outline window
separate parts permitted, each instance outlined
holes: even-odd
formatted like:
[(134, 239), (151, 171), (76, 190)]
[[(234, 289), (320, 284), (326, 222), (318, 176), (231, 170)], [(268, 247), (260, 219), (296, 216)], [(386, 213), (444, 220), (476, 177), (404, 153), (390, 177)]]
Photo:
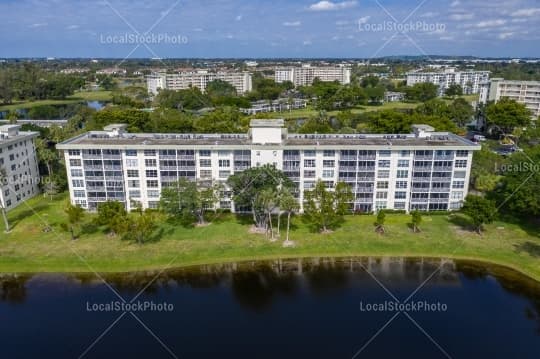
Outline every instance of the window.
[(452, 197), (450, 197), (454, 200), (462, 200), (463, 198), (463, 192), (461, 191), (453, 191), (452, 193)]
[(135, 178), (139, 176), (139, 171), (137, 170), (127, 170), (127, 177), (130, 178)]
[(68, 150), (68, 154), (71, 156), (79, 156), (80, 154), (80, 150)]
[(395, 202), (394, 205), (394, 209), (399, 210), (404, 210), (406, 207), (406, 203), (404, 202)]
[(456, 157), (468, 157), (468, 151), (464, 150), (460, 150), (456, 151)]
[(379, 160), (378, 162), (378, 166), (384, 168), (389, 168), (390, 166), (390, 160)]
[(376, 201), (376, 210), (386, 209), (387, 207), (387, 202), (385, 201)]
[(380, 150), (379, 152), (379, 156), (382, 157), (390, 157), (391, 155), (391, 151), (389, 150)]
[(387, 199), (388, 195), (388, 192), (382, 191), (378, 191), (376, 194), (376, 198), (379, 199)]
[(390, 172), (389, 170), (379, 170), (377, 174), (378, 178), (389, 178)]
[(315, 182), (313, 181), (305, 181), (304, 184), (304, 189), (306, 190), (311, 189), (315, 187)]
[(85, 196), (85, 191), (81, 190), (75, 190), (74, 193), (74, 197), (79, 198), (84, 198)]
[(315, 157), (316, 155), (316, 151), (314, 150), (305, 150), (304, 153), (304, 157)]
[(138, 167), (138, 160), (136, 159), (126, 159), (126, 163), (127, 167)]
[(323, 178), (333, 178), (334, 176), (334, 170), (323, 170)]
[(153, 209), (158, 209), (159, 207), (159, 201), (148, 201), (148, 208)]
[(219, 163), (219, 167), (230, 167), (230, 160), (221, 160), (220, 158)]
[(148, 198), (159, 198), (160, 194), (161, 193), (157, 190), (148, 190), (147, 193)]
[(83, 176), (83, 172), (82, 169), (71, 169), (71, 176), (74, 177), (81, 177)]
[(333, 150), (324, 150), (323, 153), (323, 157), (334, 157), (335, 155), (335, 151)]
[(137, 150), (129, 149), (125, 151), (125, 155), (131, 157), (137, 156)]
[(450, 205), (450, 209), (460, 209), (461, 207), (462, 206), (460, 202), (451, 202)]
[(157, 164), (156, 159), (145, 159), (145, 166), (148, 167), (157, 167)]
[(458, 168), (466, 168), (467, 166), (467, 160), (456, 160), (455, 163), (455, 167)]
[(158, 182), (157, 180), (147, 180), (147, 187), (150, 188), (157, 188), (159, 187)]
[(463, 189), (464, 187), (464, 181), (454, 181), (452, 185), (452, 188), (455, 189)]
[(212, 176), (212, 171), (210, 170), (201, 170), (200, 173), (200, 177), (203, 178), (211, 178)]
[(80, 188), (84, 187), (84, 181), (82, 180), (81, 180), (76, 179), (72, 180), (73, 187), (77, 187)]
[(334, 182), (332, 181), (323, 181), (323, 182), (325, 186), (325, 188), (330, 189), (334, 188)]
[(211, 167), (211, 159), (200, 159), (199, 162), (200, 166), (203, 167)]
[(74, 166), (79, 167), (82, 165), (80, 159), (71, 159), (69, 160), (70, 166)]
[(154, 150), (144, 150), (144, 156), (154, 156), (156, 155), (156, 151)]
[(199, 152), (199, 156), (204, 157), (210, 157), (211, 153), (211, 151), (209, 150), (200, 150)]
[(218, 152), (218, 156), (221, 157), (228, 157), (231, 153), (231, 151), (225, 150), (219, 150)]
[(406, 192), (400, 191), (399, 192), (395, 192), (395, 199), (405, 199), (406, 197)]
[(377, 183), (377, 189), (388, 189), (388, 184), (390, 184), (386, 181), (380, 181), (378, 182)]
[(397, 178), (408, 178), (409, 174), (408, 170), (398, 170), (397, 173)]
[(466, 176), (466, 171), (455, 171), (454, 173), (454, 177), (457, 178), (465, 178)]
[(398, 160), (398, 167), (407, 167), (408, 169), (409, 165), (409, 160)]
[(315, 159), (305, 159), (304, 162), (304, 167), (312, 168), (316, 166), (316, 162)]
[(157, 175), (157, 170), (146, 170), (146, 177), (155, 178), (159, 177)]
[(141, 192), (138, 190), (131, 190), (133, 191), (129, 191), (129, 198), (140, 198), (141, 196)]
[(408, 187), (408, 183), (405, 181), (397, 181), (396, 184), (396, 188), (399, 189), (407, 189)]
[(335, 167), (335, 161), (333, 160), (323, 160), (323, 167), (333, 167), (331, 168)]
[(228, 178), (230, 175), (230, 171), (226, 170), (220, 170), (219, 173), (219, 177), (222, 178)]
[(312, 170), (304, 170), (304, 177), (307, 178), (315, 178), (316, 176), (316, 171)]
[(128, 187), (130, 187), (135, 188), (140, 187), (140, 181), (138, 180), (128, 180)]
[(412, 151), (407, 150), (404, 150), (400, 151), (400, 156), (403, 157), (409, 157), (411, 152)]

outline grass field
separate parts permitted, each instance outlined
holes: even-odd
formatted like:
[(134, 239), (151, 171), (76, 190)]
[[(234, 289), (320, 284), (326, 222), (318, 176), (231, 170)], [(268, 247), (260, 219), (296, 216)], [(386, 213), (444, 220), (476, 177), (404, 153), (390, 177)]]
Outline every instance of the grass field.
[(64, 100), (50, 100), (28, 101), (14, 102), (13, 104), (9, 105), (0, 106), (0, 111), (8, 111), (26, 108), (27, 109), (34, 107), (40, 106), (51, 105), (62, 105), (86, 101), (110, 101), (112, 98), (111, 91), (86, 91), (84, 92), (77, 92), (72, 96), (70, 96)]
[[(299, 216), (293, 219), (291, 238), (297, 245), (293, 248), (283, 248), (281, 239), (272, 243), (262, 235), (249, 233), (250, 223), (249, 219), (226, 214), (221, 215), (205, 227), (188, 228), (164, 222), (155, 233), (154, 240), (141, 245), (107, 235), (103, 230), (92, 225), (92, 214), (86, 217), (79, 239), (72, 241), (68, 233), (62, 231), (64, 196), (51, 200), (40, 196), (22, 204), (9, 214), (13, 227), (10, 234), (0, 233), (0, 272), (120, 272), (155, 269), (242, 260), (316, 256), (388, 256), (437, 257), (471, 259), (490, 262), (507, 266), (540, 280), (540, 231), (538, 227), (524, 228), (517, 225), (498, 222), (487, 226), (485, 234), (481, 237), (471, 231), (467, 220), (459, 214), (424, 217), (421, 233), (412, 233), (408, 226), (410, 216), (401, 214), (387, 215), (386, 235), (377, 235), (373, 229), (374, 216), (348, 216), (343, 226), (329, 235), (310, 232)], [(42, 230), (46, 223), (54, 230), (45, 234)]]

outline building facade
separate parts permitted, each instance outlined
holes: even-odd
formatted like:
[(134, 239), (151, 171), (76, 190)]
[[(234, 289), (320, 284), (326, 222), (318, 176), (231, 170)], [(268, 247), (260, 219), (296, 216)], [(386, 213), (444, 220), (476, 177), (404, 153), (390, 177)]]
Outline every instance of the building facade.
[(39, 193), (39, 183), (40, 179), (34, 141), (38, 134), (37, 132), (26, 132), (20, 131), (20, 125), (2, 125), (0, 129), (0, 206), (8, 210), (14, 208), (23, 202)]
[(516, 102), (524, 104), (531, 112), (532, 118), (537, 119), (540, 115), (540, 81), (519, 81), (505, 80), (501, 78), (495, 78), (491, 80), (489, 92), (488, 100), (496, 102), (505, 97), (516, 101)]
[[(454, 134), (436, 132), (428, 125), (415, 125), (415, 133), (406, 135), (310, 134), (289, 134), (283, 126), (284, 120), (252, 120), (248, 134), (133, 134), (125, 132), (125, 125), (109, 125), (102, 131), (93, 131), (68, 140), (56, 146), (65, 154), (71, 202), (93, 211), (99, 202), (114, 200), (124, 202), (129, 210), (141, 202), (144, 208), (158, 208), (161, 189), (183, 178), (195, 181), (219, 181), (225, 183), (229, 176), (248, 168), (270, 164), (281, 170), (294, 182), (299, 203), (303, 203), (304, 191), (312, 189), (318, 180), (322, 180), (329, 189), (333, 189), (337, 182), (347, 182), (351, 187), (355, 197), (350, 209), (369, 212), (381, 209), (412, 210), (448, 210), (460, 208), (467, 193), (473, 152), (480, 146)], [(231, 192), (225, 187), (218, 207), (239, 211), (234, 205)]]
[(181, 90), (193, 87), (198, 87), (202, 92), (206, 91), (207, 83), (217, 80), (222, 80), (234, 86), (239, 94), (243, 94), (252, 90), (252, 77), (250, 73), (246, 72), (218, 72), (198, 71), (196, 72), (183, 72), (174, 74), (160, 73), (153, 73), (147, 77), (147, 86), (149, 94), (153, 95), (157, 94), (159, 89)]
[(487, 91), (490, 71), (456, 71), (452, 68), (443, 71), (435, 72), (411, 72), (407, 73), (407, 86), (412, 86), (418, 83), (433, 83), (439, 87), (439, 95), (443, 95), (450, 85), (459, 84), (463, 89), (464, 94), (480, 94), (484, 91)]
[(328, 82), (337, 81), (342, 84), (349, 84), (351, 80), (351, 68), (348, 66), (316, 66), (304, 65), (301, 67), (277, 68), (275, 70), (275, 82), (280, 83), (288, 81), (292, 82), (296, 86), (306, 86), (311, 85), (316, 78), (322, 81)]
[(261, 100), (252, 102), (250, 108), (239, 108), (239, 111), (249, 115), (254, 115), (259, 113), (291, 111), (292, 110), (306, 108), (307, 106), (307, 100), (295, 98), (291, 99), (287, 98), (281, 98), (271, 101)]

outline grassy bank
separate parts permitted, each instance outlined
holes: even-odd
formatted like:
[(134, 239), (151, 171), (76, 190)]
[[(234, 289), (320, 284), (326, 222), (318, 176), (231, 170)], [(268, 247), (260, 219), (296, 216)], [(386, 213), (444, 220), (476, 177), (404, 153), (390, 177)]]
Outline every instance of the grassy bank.
[(72, 96), (70, 96), (63, 100), (48, 100), (28, 101), (24, 101), (14, 102), (13, 104), (0, 106), (0, 111), (8, 111), (20, 109), (28, 109), (33, 107), (49, 105), (64, 105), (81, 102), (88, 101), (108, 101), (112, 100), (112, 96), (111, 91), (87, 91), (83, 92), (77, 92)]
[[(103, 230), (92, 225), (92, 216), (87, 216), (79, 240), (71, 241), (69, 235), (60, 228), (65, 217), (62, 210), (64, 197), (51, 201), (39, 196), (20, 206), (8, 214), (14, 227), (10, 234), (0, 233), (0, 272), (118, 272), (144, 270), (243, 260), (315, 256), (387, 256), (442, 257), (467, 259), (491, 262), (512, 268), (540, 281), (540, 228), (524, 228), (517, 225), (499, 222), (488, 226), (484, 235), (479, 236), (470, 231), (468, 221), (460, 215), (441, 215), (425, 217), (421, 233), (412, 233), (408, 226), (410, 215), (387, 215), (387, 233), (383, 236), (376, 234), (373, 229), (374, 216), (349, 216), (341, 228), (330, 234), (311, 233), (299, 216), (294, 219), (290, 238), (296, 242), (295, 248), (282, 248), (282, 240), (270, 242), (262, 235), (249, 233), (250, 224), (248, 218), (238, 218), (232, 215), (221, 215), (206, 227), (186, 228), (170, 223), (161, 223), (153, 241), (141, 246), (135, 243), (108, 236)], [(46, 222), (54, 230), (45, 234), (42, 230)]]

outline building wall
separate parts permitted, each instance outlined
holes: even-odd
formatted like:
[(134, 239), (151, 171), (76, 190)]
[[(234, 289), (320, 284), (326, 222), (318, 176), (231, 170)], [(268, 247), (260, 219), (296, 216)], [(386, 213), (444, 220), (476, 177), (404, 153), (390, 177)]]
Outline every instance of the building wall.
[[(457, 84), (461, 86), (466, 94), (478, 94), (489, 80), (489, 71), (476, 71), (456, 72), (450, 71), (448, 72), (413, 72), (407, 74), (407, 86), (412, 86), (418, 83), (432, 83), (439, 86), (439, 94), (442, 95), (449, 86), (453, 84)], [(468, 86), (469, 82), (471, 86)]]
[(540, 81), (514, 81), (499, 79), (493, 79), (489, 91), (489, 101), (498, 101), (504, 97), (515, 100), (516, 102), (525, 104), (527, 108), (531, 111), (531, 115), (535, 120), (540, 114)]
[(239, 94), (243, 94), (252, 90), (252, 81), (251, 74), (247, 73), (248, 72), (238, 73), (221, 72), (215, 73), (202, 71), (200, 72), (186, 72), (175, 74), (164, 74), (166, 73), (153, 74), (147, 77), (147, 86), (149, 94), (157, 94), (158, 89), (183, 90), (192, 87), (198, 87), (202, 92), (206, 91), (207, 84), (215, 80), (221, 80), (229, 83), (234, 86)]
[(320, 80), (329, 82), (334, 81), (338, 81), (342, 84), (349, 84), (351, 77), (351, 69), (346, 66), (331, 66), (319, 67), (304, 66), (300, 67), (282, 68), (275, 69), (275, 82), (280, 83), (287, 81), (291, 81), (296, 86), (306, 86), (312, 84), (315, 78), (319, 78)]
[(34, 140), (38, 133), (32, 132), (19, 132), (15, 138), (0, 139), (0, 167), (5, 171), (6, 177), (2, 178), (0, 182), (0, 199), (1, 203), (8, 211), (16, 207), (26, 200), (34, 196), (39, 193), (39, 185), (40, 179), (39, 175), (38, 162), (36, 157)]

